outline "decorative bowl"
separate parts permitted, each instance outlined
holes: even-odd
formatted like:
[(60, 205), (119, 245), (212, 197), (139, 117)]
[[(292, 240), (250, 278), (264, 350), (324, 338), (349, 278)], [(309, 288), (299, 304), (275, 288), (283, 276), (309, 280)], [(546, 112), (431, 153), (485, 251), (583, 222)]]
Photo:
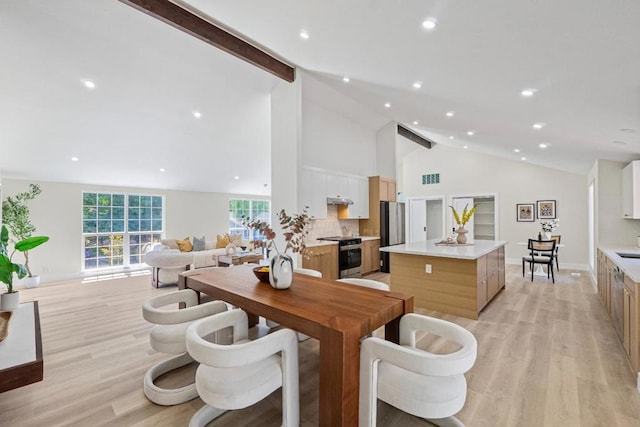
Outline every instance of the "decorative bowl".
[(253, 268), (253, 272), (259, 281), (266, 283), (270, 283), (269, 280), (269, 276), (270, 268), (267, 266), (260, 266)]

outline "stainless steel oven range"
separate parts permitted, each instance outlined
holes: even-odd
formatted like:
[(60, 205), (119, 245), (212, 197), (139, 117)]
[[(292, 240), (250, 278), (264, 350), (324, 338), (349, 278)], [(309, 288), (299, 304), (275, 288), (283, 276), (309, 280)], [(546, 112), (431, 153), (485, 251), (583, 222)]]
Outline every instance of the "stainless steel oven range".
[(338, 262), (339, 278), (348, 278), (346, 277), (357, 278), (362, 277), (361, 270), (361, 260), (362, 242), (361, 238), (343, 237), (325, 237), (318, 240), (337, 241), (339, 246), (339, 257)]

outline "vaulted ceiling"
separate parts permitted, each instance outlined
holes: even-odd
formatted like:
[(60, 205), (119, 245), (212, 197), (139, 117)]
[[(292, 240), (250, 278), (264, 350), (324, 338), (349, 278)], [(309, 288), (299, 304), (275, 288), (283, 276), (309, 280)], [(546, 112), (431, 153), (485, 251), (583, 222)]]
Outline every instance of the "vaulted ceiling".
[[(640, 157), (640, 14), (640, 3), (632, 1), (565, 0), (561, 2), (486, 0), (472, 2), (458, 0), (242, 1), (188, 0), (180, 3), (313, 75), (361, 103), (364, 111), (406, 124), (439, 143), (456, 146), (583, 174), (587, 172), (596, 158), (625, 161)], [(273, 76), (115, 0), (62, 0), (54, 2), (0, 0), (0, 52), (4, 65), (0, 69), (0, 167), (5, 177), (196, 190), (268, 194), (269, 190), (269, 93), (277, 80)], [(421, 26), (429, 18), (438, 23), (432, 31)], [(96, 82), (92, 91), (83, 86), (84, 79)], [(535, 89), (532, 97), (521, 96), (523, 89)], [(301, 39), (300, 31), (307, 31), (309, 39)]]

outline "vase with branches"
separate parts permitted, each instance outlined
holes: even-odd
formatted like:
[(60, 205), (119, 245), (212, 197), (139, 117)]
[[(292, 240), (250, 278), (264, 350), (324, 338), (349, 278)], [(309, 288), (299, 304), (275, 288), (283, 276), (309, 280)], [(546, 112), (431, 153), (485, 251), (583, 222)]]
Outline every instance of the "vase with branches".
[(450, 205), (453, 215), (455, 221), (459, 228), (456, 230), (457, 236), (456, 240), (458, 244), (465, 244), (467, 240), (466, 233), (469, 231), (464, 228), (474, 214), (476, 209), (478, 205), (474, 205), (469, 211), (467, 203), (464, 208), (462, 214), (458, 213), (454, 207)]
[(266, 221), (252, 220), (247, 217), (242, 217), (244, 226), (258, 231), (263, 235), (266, 240), (266, 247), (275, 249), (276, 253), (271, 259), (269, 277), (271, 285), (277, 289), (287, 289), (291, 284), (293, 276), (293, 259), (286, 253), (290, 250), (303, 256), (306, 254), (307, 249), (305, 243), (305, 239), (308, 234), (308, 226), (311, 219), (307, 212), (307, 206), (302, 213), (296, 213), (289, 216), (283, 208), (278, 214), (278, 218), (283, 234), (285, 241), (284, 251), (280, 252), (275, 241), (277, 234)]

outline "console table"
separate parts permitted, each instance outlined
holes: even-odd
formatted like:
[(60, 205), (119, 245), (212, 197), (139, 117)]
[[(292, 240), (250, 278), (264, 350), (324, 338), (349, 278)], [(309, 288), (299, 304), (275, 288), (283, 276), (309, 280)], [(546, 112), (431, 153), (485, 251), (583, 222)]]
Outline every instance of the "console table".
[(14, 311), (9, 324), (9, 333), (6, 339), (0, 342), (0, 393), (43, 380), (43, 366), (42, 347), (39, 316), (38, 305), (37, 301), (20, 304), (18, 309)]

